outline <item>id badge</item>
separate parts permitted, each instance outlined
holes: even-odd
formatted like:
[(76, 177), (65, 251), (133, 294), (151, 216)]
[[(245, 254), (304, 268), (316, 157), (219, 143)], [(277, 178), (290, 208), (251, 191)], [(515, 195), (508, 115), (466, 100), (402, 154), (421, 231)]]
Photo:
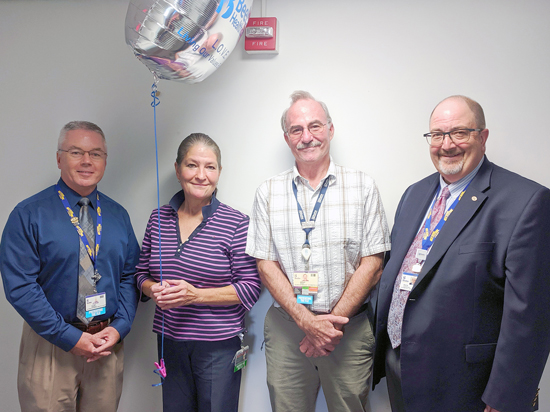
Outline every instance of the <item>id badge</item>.
[(308, 295), (316, 294), (318, 291), (318, 272), (294, 272), (293, 277), (293, 286), (295, 294)]
[(247, 358), (249, 350), (249, 346), (247, 345), (248, 346), (241, 347), (241, 349), (237, 351), (234, 357), (234, 372), (236, 372), (241, 369), (242, 369), (246, 366), (247, 362)]
[(411, 273), (403, 272), (402, 275), (400, 286), (400, 290), (406, 291), (410, 292), (412, 289), (418, 277), (418, 273)]
[(313, 303), (313, 296), (311, 295), (304, 295), (298, 294), (297, 297), (297, 303), (307, 305), (312, 305)]
[(107, 293), (104, 292), (86, 296), (86, 318), (89, 318), (102, 315), (106, 313), (106, 294)]

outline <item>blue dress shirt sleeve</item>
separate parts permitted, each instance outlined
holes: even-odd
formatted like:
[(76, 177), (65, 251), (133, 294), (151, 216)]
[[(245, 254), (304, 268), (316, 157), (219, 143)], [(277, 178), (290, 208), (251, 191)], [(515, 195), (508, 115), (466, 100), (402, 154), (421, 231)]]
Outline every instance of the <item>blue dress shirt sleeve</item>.
[(37, 225), (33, 220), (30, 210), (22, 207), (16, 207), (10, 215), (4, 229), (0, 246), (0, 270), (7, 299), (34, 331), (51, 343), (67, 351), (73, 348), (81, 337), (82, 332), (64, 321), (63, 316), (55, 310), (47, 299), (38, 279), (41, 269), (40, 246), (38, 242), (39, 232)]
[(140, 250), (139, 245), (135, 236), (129, 217), (125, 213), (125, 223), (127, 230), (127, 238), (128, 240), (126, 254), (126, 258), (120, 278), (120, 287), (118, 297), (118, 309), (114, 315), (114, 319), (111, 324), (119, 333), (122, 340), (129, 332), (134, 319), (138, 303), (138, 291), (136, 287), (136, 281), (134, 276), (136, 271), (136, 266), (139, 260)]

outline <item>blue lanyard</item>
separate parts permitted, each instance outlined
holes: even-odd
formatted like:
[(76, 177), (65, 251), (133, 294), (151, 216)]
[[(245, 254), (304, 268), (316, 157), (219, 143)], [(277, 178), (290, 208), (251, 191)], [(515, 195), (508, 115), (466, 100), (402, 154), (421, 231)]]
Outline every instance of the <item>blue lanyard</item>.
[(464, 194), (470, 183), (469, 182), (451, 206), (445, 213), (436, 226), (430, 234), (430, 228), (433, 209), (438, 198), (439, 192), (439, 188), (431, 207), (429, 214), (425, 222), (424, 233), (422, 241), (422, 249), (427, 250), (430, 248), (450, 215), (456, 207), (456, 206), (461, 199)]
[(102, 219), (99, 196), (99, 192), (96, 192), (97, 206), (97, 228), (95, 242), (95, 253), (91, 248), (89, 243), (82, 229), (79, 224), (79, 219), (75, 216), (73, 211), (70, 206), (70, 205), (65, 196), (60, 189), (58, 185), (56, 185), (56, 189), (58, 193), (59, 197), (63, 204), (70, 218), (72, 224), (73, 224), (83, 243), (93, 264), (95, 265), (95, 259), (98, 253), (101, 239), (102, 223)]
[(297, 188), (296, 184), (294, 180), (292, 182), (294, 195), (297, 203), (298, 213), (302, 228), (306, 234), (306, 239), (304, 245), (309, 246), (309, 239), (308, 241), (309, 234), (314, 228), (314, 223), (317, 217), (320, 208), (325, 196), (329, 183), (329, 176), (324, 181), (320, 192), (311, 215), (309, 222), (306, 222), (304, 213), (302, 208), (298, 200), (297, 192)]

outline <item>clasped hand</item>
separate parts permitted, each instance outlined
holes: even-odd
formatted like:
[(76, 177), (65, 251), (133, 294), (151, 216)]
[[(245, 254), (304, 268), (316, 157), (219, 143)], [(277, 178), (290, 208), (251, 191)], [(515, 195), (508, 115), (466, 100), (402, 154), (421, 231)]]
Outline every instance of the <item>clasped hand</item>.
[(315, 357), (328, 356), (335, 348), (343, 336), (342, 328), (344, 324), (348, 323), (349, 319), (345, 317), (328, 314), (315, 316), (303, 324), (303, 329), (306, 335), (300, 343), (300, 351), (308, 357)]
[(194, 286), (183, 280), (163, 280), (162, 283), (157, 283), (151, 286), (152, 298), (160, 309), (165, 310), (181, 306), (189, 305), (196, 302), (198, 298), (198, 290)]
[(109, 326), (101, 331), (93, 335), (87, 332), (83, 332), (77, 344), (72, 348), (70, 352), (75, 355), (87, 358), (87, 362), (91, 362), (110, 355), (111, 353), (111, 349), (120, 339), (120, 333), (114, 328)]

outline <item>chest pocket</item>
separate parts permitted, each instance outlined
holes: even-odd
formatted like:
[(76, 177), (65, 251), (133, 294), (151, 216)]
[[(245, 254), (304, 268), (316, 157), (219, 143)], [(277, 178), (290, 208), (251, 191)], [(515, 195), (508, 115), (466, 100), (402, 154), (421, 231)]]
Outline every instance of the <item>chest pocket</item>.
[(489, 253), (493, 252), (495, 246), (495, 242), (480, 242), (476, 243), (468, 244), (464, 245), (460, 245), (459, 254), (480, 253)]

